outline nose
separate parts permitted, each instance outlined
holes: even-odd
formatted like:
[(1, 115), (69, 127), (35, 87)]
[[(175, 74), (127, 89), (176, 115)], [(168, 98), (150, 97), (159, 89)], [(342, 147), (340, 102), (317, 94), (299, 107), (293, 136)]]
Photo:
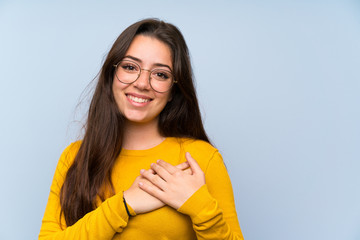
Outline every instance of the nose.
[(135, 87), (141, 90), (148, 90), (150, 89), (150, 85), (149, 81), (150, 77), (150, 72), (152, 71), (145, 69), (141, 69), (140, 75), (136, 81), (133, 84)]

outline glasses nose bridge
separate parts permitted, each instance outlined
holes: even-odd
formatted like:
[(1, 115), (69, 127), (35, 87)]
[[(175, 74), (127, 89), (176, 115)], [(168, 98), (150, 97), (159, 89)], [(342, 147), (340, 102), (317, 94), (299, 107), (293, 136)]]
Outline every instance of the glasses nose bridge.
[(151, 72), (152, 70), (141, 68), (142, 72), (143, 71)]
[(152, 70), (141, 68), (140, 67), (141, 72), (140, 70), (140, 76), (143, 70), (144, 71), (149, 72), (149, 77), (150, 77)]
[(148, 72), (149, 72), (149, 74), (148, 78), (150, 79), (152, 70), (141, 68), (140, 67), (140, 72), (138, 76), (139, 79), (140, 77), (141, 76), (143, 71)]

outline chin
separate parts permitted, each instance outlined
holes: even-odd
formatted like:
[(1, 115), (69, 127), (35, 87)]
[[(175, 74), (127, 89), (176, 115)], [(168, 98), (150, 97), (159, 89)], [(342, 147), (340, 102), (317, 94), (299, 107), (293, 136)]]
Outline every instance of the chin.
[(140, 116), (130, 116), (124, 115), (128, 122), (139, 124), (154, 123), (152, 122), (156, 121), (156, 123), (158, 118), (154, 117)]

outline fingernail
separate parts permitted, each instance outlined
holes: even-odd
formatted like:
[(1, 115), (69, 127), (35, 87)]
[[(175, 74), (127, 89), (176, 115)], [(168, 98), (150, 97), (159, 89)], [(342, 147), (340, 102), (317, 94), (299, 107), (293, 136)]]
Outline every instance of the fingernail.
[(154, 165), (154, 163), (151, 163), (151, 167), (155, 166)]
[(160, 159), (156, 161), (158, 164), (161, 160)]
[(140, 170), (140, 174), (141, 174), (146, 170), (142, 169)]
[(143, 183), (141, 182), (139, 182), (139, 186), (143, 186)]

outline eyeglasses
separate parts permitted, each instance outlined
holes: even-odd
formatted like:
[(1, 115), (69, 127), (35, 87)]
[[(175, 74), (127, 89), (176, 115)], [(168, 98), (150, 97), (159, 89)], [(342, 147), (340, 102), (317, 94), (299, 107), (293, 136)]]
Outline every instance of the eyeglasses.
[(122, 60), (117, 64), (113, 66), (116, 68), (115, 72), (116, 78), (121, 82), (125, 84), (130, 84), (136, 81), (140, 76), (142, 71), (149, 71), (149, 83), (152, 89), (157, 92), (162, 93), (169, 91), (174, 83), (178, 83), (176, 82), (173, 75), (170, 71), (163, 69), (159, 68), (151, 69), (153, 70), (142, 69), (137, 63), (130, 60)]

